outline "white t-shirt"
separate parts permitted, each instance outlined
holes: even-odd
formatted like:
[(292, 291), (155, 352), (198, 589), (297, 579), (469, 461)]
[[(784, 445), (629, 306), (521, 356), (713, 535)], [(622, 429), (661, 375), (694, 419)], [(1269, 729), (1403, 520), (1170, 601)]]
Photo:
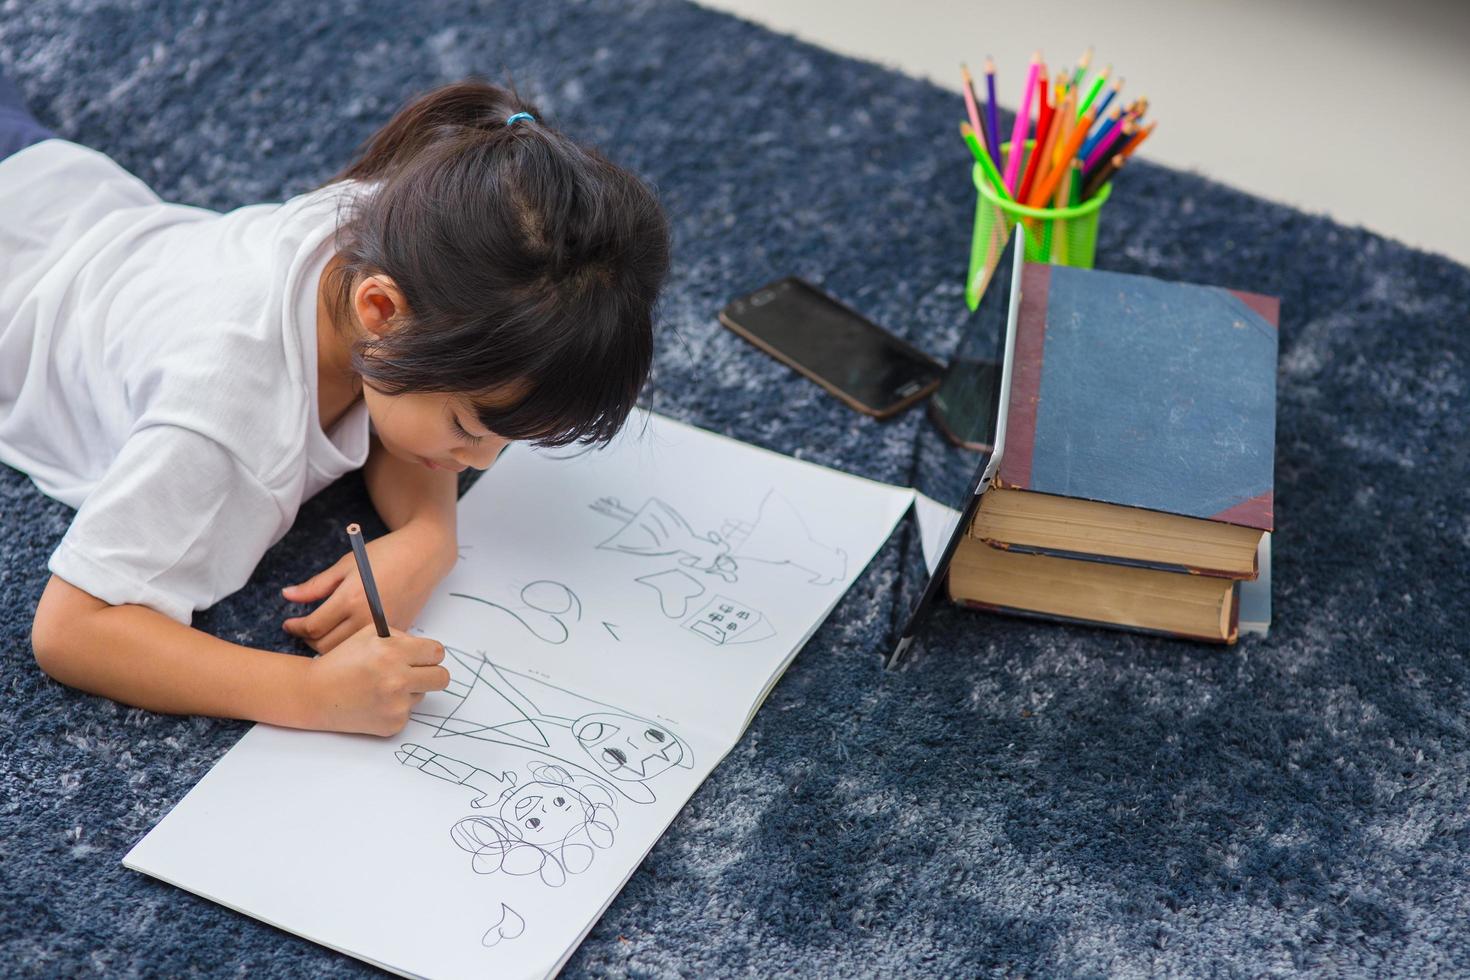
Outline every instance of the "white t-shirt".
[(46, 494), (78, 510), (48, 566), (55, 575), (111, 604), (147, 605), (181, 622), (243, 586), (264, 552), (286, 533), (303, 501), (366, 459), (370, 430), (361, 400), (325, 435), (318, 420), (316, 309), (319, 277), (331, 255), (339, 200), (364, 185), (341, 183), (276, 204), (253, 205), (224, 213), (167, 203), (103, 153), (53, 138), (0, 161), (0, 461), (26, 472)]

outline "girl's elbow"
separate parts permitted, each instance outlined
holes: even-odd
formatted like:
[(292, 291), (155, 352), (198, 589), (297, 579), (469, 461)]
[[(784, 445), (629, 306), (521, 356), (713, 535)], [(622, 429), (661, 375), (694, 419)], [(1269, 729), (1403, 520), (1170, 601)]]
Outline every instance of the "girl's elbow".
[(44, 591), (33, 618), (31, 633), (31, 646), (36, 662), (43, 672), (62, 683), (71, 683), (69, 678), (74, 674), (87, 617), (99, 605), (106, 606), (101, 601), (53, 576)]
[(42, 609), (38, 607), (31, 629), (31, 644), (34, 657), (41, 670), (54, 679), (61, 680), (61, 674), (66, 673), (66, 664), (68, 651), (65, 632), (56, 621), (54, 617), (44, 615)]

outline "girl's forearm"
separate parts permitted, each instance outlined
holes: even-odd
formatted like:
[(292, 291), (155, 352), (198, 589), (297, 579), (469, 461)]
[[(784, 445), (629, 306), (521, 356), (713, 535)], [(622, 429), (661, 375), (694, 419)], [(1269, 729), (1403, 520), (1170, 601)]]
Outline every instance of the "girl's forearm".
[(53, 576), (37, 609), (33, 637), (37, 659), (49, 675), (70, 686), (157, 712), (235, 718), (298, 728), (319, 728), (320, 711), (312, 685), (312, 659), (235, 645), (181, 624), (149, 608), (134, 605), (111, 606)]
[(458, 483), (455, 473), (444, 471), (432, 471), (419, 464), (406, 462), (393, 456), (374, 438), (364, 470), (364, 477), (369, 495), (380, 516), (391, 532), (413, 523), (420, 524), (442, 534), (451, 548), (455, 542)]

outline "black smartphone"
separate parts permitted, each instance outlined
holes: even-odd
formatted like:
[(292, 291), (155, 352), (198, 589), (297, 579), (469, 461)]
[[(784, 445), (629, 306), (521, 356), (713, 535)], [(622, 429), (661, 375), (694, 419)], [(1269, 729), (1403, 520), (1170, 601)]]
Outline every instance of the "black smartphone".
[(811, 379), (854, 409), (881, 419), (890, 417), (935, 391), (944, 370), (941, 364), (802, 279), (788, 276), (733, 301), (718, 314), (722, 324), (769, 354)]

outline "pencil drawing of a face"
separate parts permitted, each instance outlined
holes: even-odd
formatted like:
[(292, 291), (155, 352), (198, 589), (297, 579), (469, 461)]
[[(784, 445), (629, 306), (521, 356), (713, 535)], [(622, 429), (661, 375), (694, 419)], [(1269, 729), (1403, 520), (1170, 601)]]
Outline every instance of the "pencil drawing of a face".
[(532, 782), (516, 790), (500, 806), (500, 816), (505, 823), (516, 828), (516, 833), (524, 840), (537, 843), (564, 840), (579, 824), (586, 821), (591, 805), (584, 795), (567, 786), (554, 783)]
[(602, 771), (612, 778), (624, 781), (644, 781), (682, 763), (685, 753), (684, 745), (670, 731), (655, 724), (615, 713), (592, 713), (579, 718), (574, 726), (574, 733), (580, 746)]
[(590, 867), (596, 850), (611, 847), (618, 822), (609, 791), (586, 775), (582, 783), (560, 766), (532, 764), (533, 781), (504, 792), (497, 817), (474, 816), (458, 821), (450, 834), (459, 847), (473, 855), (472, 866), (480, 875), (501, 872), (515, 876), (538, 875), (545, 884), (559, 887), (570, 874), (577, 874)]

